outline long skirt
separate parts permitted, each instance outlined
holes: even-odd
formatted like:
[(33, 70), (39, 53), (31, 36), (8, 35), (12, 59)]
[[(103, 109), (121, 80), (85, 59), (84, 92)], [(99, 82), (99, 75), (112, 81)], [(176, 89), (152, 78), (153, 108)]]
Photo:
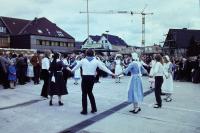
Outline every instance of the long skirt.
[(161, 88), (163, 93), (171, 93), (169, 94), (173, 93), (174, 88), (173, 90), (174, 86), (173, 88), (173, 79), (171, 73), (167, 79), (164, 75), (163, 78), (163, 83)]
[(115, 74), (117, 75), (121, 73), (122, 73), (123, 69), (121, 65), (116, 65), (115, 70)]
[(55, 75), (55, 81), (52, 80), (52, 77), (50, 83), (49, 94), (50, 96), (57, 95), (59, 96), (68, 94), (67, 88), (64, 81), (63, 74), (62, 72), (57, 72)]
[(144, 101), (143, 100), (143, 89), (141, 77), (138, 75), (132, 75), (130, 81), (128, 91), (128, 102), (132, 103), (136, 103)]

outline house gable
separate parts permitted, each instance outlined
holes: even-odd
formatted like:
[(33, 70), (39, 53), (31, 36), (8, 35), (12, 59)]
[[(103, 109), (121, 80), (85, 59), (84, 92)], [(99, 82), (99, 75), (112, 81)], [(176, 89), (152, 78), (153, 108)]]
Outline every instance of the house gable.
[(164, 47), (169, 47), (184, 48), (188, 48), (190, 45), (192, 40), (190, 39), (194, 39), (194, 41), (200, 41), (200, 30), (196, 30), (182, 29), (170, 29), (165, 40)]

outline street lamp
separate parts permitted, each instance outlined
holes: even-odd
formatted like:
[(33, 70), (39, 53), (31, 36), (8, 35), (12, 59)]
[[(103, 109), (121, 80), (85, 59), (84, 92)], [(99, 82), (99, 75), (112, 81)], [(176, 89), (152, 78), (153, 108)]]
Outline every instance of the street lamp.
[(89, 44), (89, 5), (88, 0), (87, 1), (87, 44)]

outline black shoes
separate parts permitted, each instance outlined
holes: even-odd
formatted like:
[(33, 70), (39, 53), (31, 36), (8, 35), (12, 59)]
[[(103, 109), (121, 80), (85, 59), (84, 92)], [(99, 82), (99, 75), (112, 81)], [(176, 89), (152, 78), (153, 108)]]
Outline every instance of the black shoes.
[(91, 113), (96, 113), (97, 112), (96, 108), (95, 110), (91, 110)]
[(87, 112), (85, 111), (81, 111), (80, 114), (85, 115), (87, 115)]
[(136, 114), (141, 111), (141, 108), (137, 108), (135, 109), (128, 112), (130, 112)]
[(61, 101), (57, 102), (59, 103), (59, 106), (63, 106), (65, 104), (61, 102)]
[(161, 96), (165, 96), (166, 94), (162, 92), (161, 91)]
[[(65, 104), (60, 101), (58, 102), (59, 106), (63, 106)], [(49, 106), (52, 106), (53, 104), (51, 99), (49, 102)]]
[[(87, 111), (81, 111), (80, 114), (85, 115), (87, 115)], [(91, 113), (96, 113), (98, 111), (96, 110), (91, 110)]]

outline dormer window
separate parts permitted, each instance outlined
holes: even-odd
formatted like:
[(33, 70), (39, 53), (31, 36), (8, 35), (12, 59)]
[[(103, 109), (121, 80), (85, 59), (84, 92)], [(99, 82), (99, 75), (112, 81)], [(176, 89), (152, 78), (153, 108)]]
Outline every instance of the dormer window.
[(0, 27), (0, 32), (2, 33), (6, 33), (6, 28), (4, 27)]
[(42, 30), (39, 29), (37, 30), (39, 34), (42, 34), (43, 33)]

